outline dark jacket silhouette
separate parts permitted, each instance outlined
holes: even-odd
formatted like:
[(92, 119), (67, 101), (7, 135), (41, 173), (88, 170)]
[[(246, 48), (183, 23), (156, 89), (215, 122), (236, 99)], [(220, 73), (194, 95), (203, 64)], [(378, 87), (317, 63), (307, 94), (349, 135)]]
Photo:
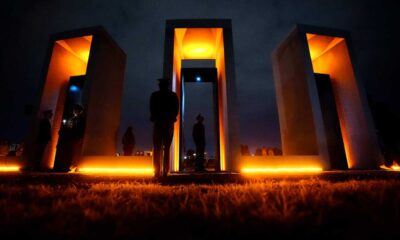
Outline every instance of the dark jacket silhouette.
[(151, 96), (150, 103), (150, 107), (151, 115), (150, 120), (155, 123), (168, 123), (170, 124), (175, 122), (179, 110), (177, 94), (171, 91), (165, 91), (161, 90), (154, 92)]
[(173, 92), (168, 89), (169, 83), (169, 79), (159, 79), (159, 86), (160, 90), (152, 93), (150, 100), (150, 120), (154, 123), (153, 134), (153, 162), (155, 173), (155, 177), (160, 176), (161, 172), (161, 159), (163, 159), (163, 175), (166, 176), (169, 171), (169, 153), (171, 142), (173, 137), (173, 133), (174, 123), (178, 114), (179, 108), (179, 103), (177, 95)]
[(193, 126), (192, 136), (196, 146), (196, 170), (200, 171), (204, 170), (204, 161), (205, 143), (206, 145), (205, 138), (205, 129), (203, 123), (204, 118), (199, 114), (197, 117), (198, 122)]
[(194, 141), (196, 145), (197, 146), (205, 146), (205, 130), (204, 126), (202, 122), (197, 122), (193, 127), (193, 133), (192, 133)]

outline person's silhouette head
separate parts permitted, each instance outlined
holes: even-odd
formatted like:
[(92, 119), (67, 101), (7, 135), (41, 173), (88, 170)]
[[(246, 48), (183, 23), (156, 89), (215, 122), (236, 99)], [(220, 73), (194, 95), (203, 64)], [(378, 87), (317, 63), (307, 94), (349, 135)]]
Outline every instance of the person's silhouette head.
[(199, 113), (197, 117), (196, 118), (198, 122), (202, 123), (204, 119), (204, 117)]
[(159, 81), (158, 85), (160, 90), (164, 91), (168, 90), (169, 85), (170, 83), (170, 79), (168, 78), (161, 78), (157, 80)]

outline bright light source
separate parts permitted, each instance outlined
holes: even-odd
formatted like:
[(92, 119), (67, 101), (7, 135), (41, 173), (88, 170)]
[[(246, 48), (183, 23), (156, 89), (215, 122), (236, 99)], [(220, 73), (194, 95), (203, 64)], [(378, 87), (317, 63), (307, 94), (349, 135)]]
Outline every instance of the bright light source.
[(274, 168), (244, 168), (240, 171), (245, 174), (258, 174), (277, 173), (318, 173), (323, 171), (323, 169), (319, 167), (278, 167)]
[(75, 92), (79, 91), (79, 87), (78, 87), (75, 85), (71, 85), (69, 89), (71, 92)]
[(211, 28), (188, 28), (185, 32), (182, 41), (182, 47), (184, 59), (211, 59), (216, 58), (216, 36)]
[(201, 77), (200, 76), (196, 76), (195, 79), (198, 83), (199, 82), (201, 81)]
[(334, 37), (325, 36), (312, 34), (307, 34), (306, 33), (309, 46), (309, 50), (311, 59), (313, 61), (320, 57), (339, 44), (343, 41), (344, 41), (344, 38)]
[(392, 169), (396, 171), (400, 171), (400, 166), (396, 165), (394, 165), (393, 164)]
[(0, 172), (15, 172), (20, 170), (20, 167), (18, 166), (6, 166), (8, 167), (2, 166), (4, 167), (0, 167)]
[(151, 175), (151, 177), (154, 173), (154, 169), (152, 168), (80, 168), (79, 167), (78, 172), (82, 173), (95, 174), (105, 174), (124, 175)]
[(386, 170), (396, 171), (400, 171), (400, 164), (399, 166), (396, 162), (392, 162), (394, 163), (389, 167), (384, 166), (386, 165), (381, 165), (380, 168)]
[[(174, 64), (173, 90), (177, 92), (182, 92), (181, 96), (182, 96), (181, 102), (184, 103), (184, 88), (180, 87), (181, 82), (184, 81), (183, 77), (176, 73), (181, 73), (181, 60), (186, 60), (190, 59), (197, 60), (202, 59), (215, 60), (215, 65), (220, 81), (226, 82), (225, 76), (221, 74), (225, 69), (225, 60), (223, 30), (222, 28), (175, 28), (175, 33), (174, 42), (177, 46), (174, 50), (174, 57), (173, 61), (180, 64)], [(226, 161), (225, 157), (227, 149), (226, 144), (225, 133), (227, 130), (227, 126), (224, 119), (224, 107), (225, 102), (222, 101), (218, 101), (219, 129), (219, 140), (220, 150), (219, 155), (221, 170), (226, 170)], [(172, 145), (173, 157), (172, 171), (179, 171), (180, 159), (180, 140), (179, 138), (181, 130), (179, 117), (177, 122), (175, 122), (174, 137)], [(195, 78), (190, 79), (196, 82)], [(185, 109), (183, 105), (181, 109)]]
[(62, 122), (64, 124), (66, 124), (67, 120), (65, 119), (63, 119)]

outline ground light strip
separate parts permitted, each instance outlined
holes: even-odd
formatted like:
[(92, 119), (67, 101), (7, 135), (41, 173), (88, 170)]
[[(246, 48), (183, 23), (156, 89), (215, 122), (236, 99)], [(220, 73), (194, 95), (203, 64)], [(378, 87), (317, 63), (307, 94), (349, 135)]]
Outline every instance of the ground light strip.
[(397, 163), (393, 163), (393, 165), (389, 167), (384, 166), (386, 165), (382, 165), (381, 164), (380, 169), (384, 170), (395, 171), (400, 171), (400, 167)]
[(241, 172), (246, 174), (257, 173), (316, 173), (321, 172), (324, 170), (322, 168), (318, 167), (279, 167), (275, 168), (243, 168)]
[(0, 167), (0, 172), (16, 172), (20, 170), (20, 167), (18, 166), (9, 166), (5, 167), (3, 166), (4, 167)]
[(118, 174), (128, 174), (153, 175), (154, 173), (154, 169), (150, 168), (80, 168), (79, 167), (78, 172), (83, 173), (99, 173)]

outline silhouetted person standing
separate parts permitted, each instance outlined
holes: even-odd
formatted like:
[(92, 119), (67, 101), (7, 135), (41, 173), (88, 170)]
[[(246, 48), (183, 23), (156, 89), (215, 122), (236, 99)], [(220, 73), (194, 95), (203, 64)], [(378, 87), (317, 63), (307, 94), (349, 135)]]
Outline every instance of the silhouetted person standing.
[(163, 171), (162, 175), (166, 177), (169, 170), (169, 153), (171, 142), (173, 137), (174, 123), (178, 114), (179, 108), (179, 103), (177, 95), (168, 88), (170, 83), (170, 79), (160, 78), (159, 81), (159, 91), (153, 92), (150, 99), (150, 111), (151, 115), (150, 120), (154, 123), (153, 132), (153, 163), (156, 177), (160, 176), (161, 172), (161, 161), (163, 158)]
[(205, 139), (205, 129), (203, 123), (204, 117), (200, 114), (195, 118), (197, 119), (197, 123), (193, 126), (193, 131), (192, 133), (193, 137), (196, 147), (196, 171), (204, 171), (204, 165)]
[(37, 170), (35, 171), (41, 170), (41, 165), (43, 158), (45, 154), (46, 148), (51, 139), (51, 125), (50, 120), (53, 115), (52, 110), (45, 110), (47, 111), (43, 111), (43, 117), (40, 121), (39, 126), (38, 136), (37, 137), (36, 152), (33, 164), (33, 170)]
[(241, 153), (242, 156), (250, 156), (250, 151), (248, 145), (240, 145)]
[(132, 130), (133, 128), (130, 126), (129, 126), (123, 136), (122, 140), (124, 156), (130, 156), (132, 155), (135, 144), (135, 137)]

